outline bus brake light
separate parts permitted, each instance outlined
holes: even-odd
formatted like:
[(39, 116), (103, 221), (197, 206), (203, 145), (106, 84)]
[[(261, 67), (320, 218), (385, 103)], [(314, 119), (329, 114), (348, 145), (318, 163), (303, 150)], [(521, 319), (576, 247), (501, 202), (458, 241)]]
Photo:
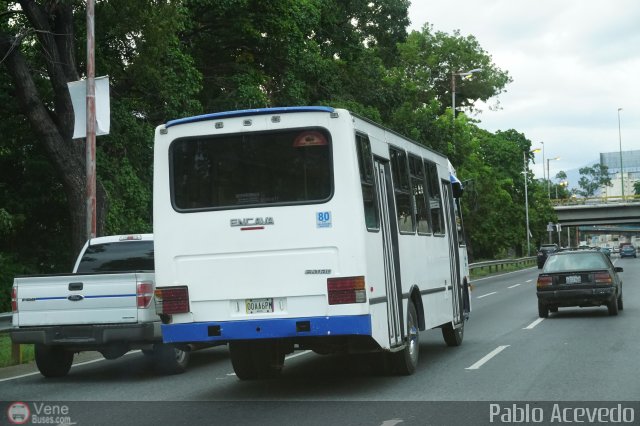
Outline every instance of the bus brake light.
[(327, 281), (328, 297), (329, 305), (343, 304), (360, 303), (366, 302), (366, 290), (364, 276), (358, 276), (354, 277), (329, 278)]
[(155, 293), (156, 310), (158, 314), (165, 314), (167, 315), (185, 313), (189, 313), (189, 300), (188, 287), (184, 286), (177, 286), (175, 287), (168, 287), (156, 288)]

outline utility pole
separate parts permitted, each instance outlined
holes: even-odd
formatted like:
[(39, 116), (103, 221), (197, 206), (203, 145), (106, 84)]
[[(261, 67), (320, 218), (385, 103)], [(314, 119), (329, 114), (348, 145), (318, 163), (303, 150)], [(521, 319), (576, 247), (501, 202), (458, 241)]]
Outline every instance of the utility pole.
[(86, 97), (86, 208), (86, 234), (87, 238), (92, 238), (96, 236), (96, 131), (95, 77), (95, 41), (94, 37), (95, 31), (94, 23), (95, 9), (95, 0), (87, 0), (87, 14), (86, 18), (87, 32), (87, 74)]

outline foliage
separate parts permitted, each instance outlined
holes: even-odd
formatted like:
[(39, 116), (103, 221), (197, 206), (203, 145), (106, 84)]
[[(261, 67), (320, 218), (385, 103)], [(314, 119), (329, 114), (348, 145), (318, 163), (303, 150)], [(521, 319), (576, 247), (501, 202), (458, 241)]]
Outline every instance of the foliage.
[[(493, 101), (511, 80), (508, 73), (498, 68), (473, 36), (435, 31), (429, 24), (407, 35), (409, 0), (191, 0), (160, 2), (153, 0), (104, 0), (96, 3), (96, 74), (110, 76), (111, 134), (97, 138), (97, 167), (103, 223), (99, 233), (152, 232), (152, 172), (154, 128), (167, 120), (207, 112), (270, 106), (327, 105), (349, 109), (450, 157), (466, 187), (463, 209), (470, 249), (477, 259), (524, 253), (525, 232), (524, 179), (529, 189), (530, 225), (537, 241), (544, 237), (546, 223), (554, 219), (543, 184), (536, 182), (526, 166), (531, 159), (529, 140), (514, 129), (493, 133), (478, 128), (475, 119), (451, 111), (451, 73), (482, 68), (471, 80), (456, 78), (456, 104), (461, 110), (473, 111), (476, 100)], [(86, 29), (85, 2), (76, 1), (11, 1), (0, 22), (0, 112), (5, 120), (0, 121), (0, 292), (0, 310), (8, 310), (8, 289), (13, 275), (68, 271), (84, 235), (77, 236), (84, 209), (84, 141), (71, 139), (72, 117), (65, 83), (82, 77), (86, 68)]]
[(579, 172), (581, 176), (578, 182), (581, 189), (577, 192), (584, 197), (592, 197), (598, 189), (604, 186), (612, 186), (607, 166), (600, 163), (596, 163), (593, 166), (580, 168)]

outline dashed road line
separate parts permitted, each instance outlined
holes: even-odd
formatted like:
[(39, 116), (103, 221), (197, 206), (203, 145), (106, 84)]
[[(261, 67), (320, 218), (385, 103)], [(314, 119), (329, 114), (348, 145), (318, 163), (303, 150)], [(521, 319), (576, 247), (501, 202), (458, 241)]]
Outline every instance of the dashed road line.
[(486, 363), (505, 349), (511, 345), (503, 345), (498, 347), (478, 361), (469, 367), (465, 368), (468, 370), (473, 370), (478, 369), (484, 365)]
[(538, 318), (526, 327), (522, 329), (528, 330), (532, 329), (544, 320), (544, 318)]
[(520, 286), (521, 284), (519, 283), (508, 287), (508, 289), (514, 288)]
[(477, 299), (479, 299), (492, 295), (498, 293), (496, 292), (492, 292), (485, 294), (477, 297)]

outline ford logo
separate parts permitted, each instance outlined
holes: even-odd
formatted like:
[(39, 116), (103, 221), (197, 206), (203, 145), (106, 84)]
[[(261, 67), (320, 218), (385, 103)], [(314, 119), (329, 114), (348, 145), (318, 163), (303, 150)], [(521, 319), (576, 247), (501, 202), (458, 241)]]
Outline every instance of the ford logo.
[(80, 301), (84, 299), (85, 298), (81, 295), (70, 295), (72, 296), (68, 296), (68, 300), (71, 301)]

